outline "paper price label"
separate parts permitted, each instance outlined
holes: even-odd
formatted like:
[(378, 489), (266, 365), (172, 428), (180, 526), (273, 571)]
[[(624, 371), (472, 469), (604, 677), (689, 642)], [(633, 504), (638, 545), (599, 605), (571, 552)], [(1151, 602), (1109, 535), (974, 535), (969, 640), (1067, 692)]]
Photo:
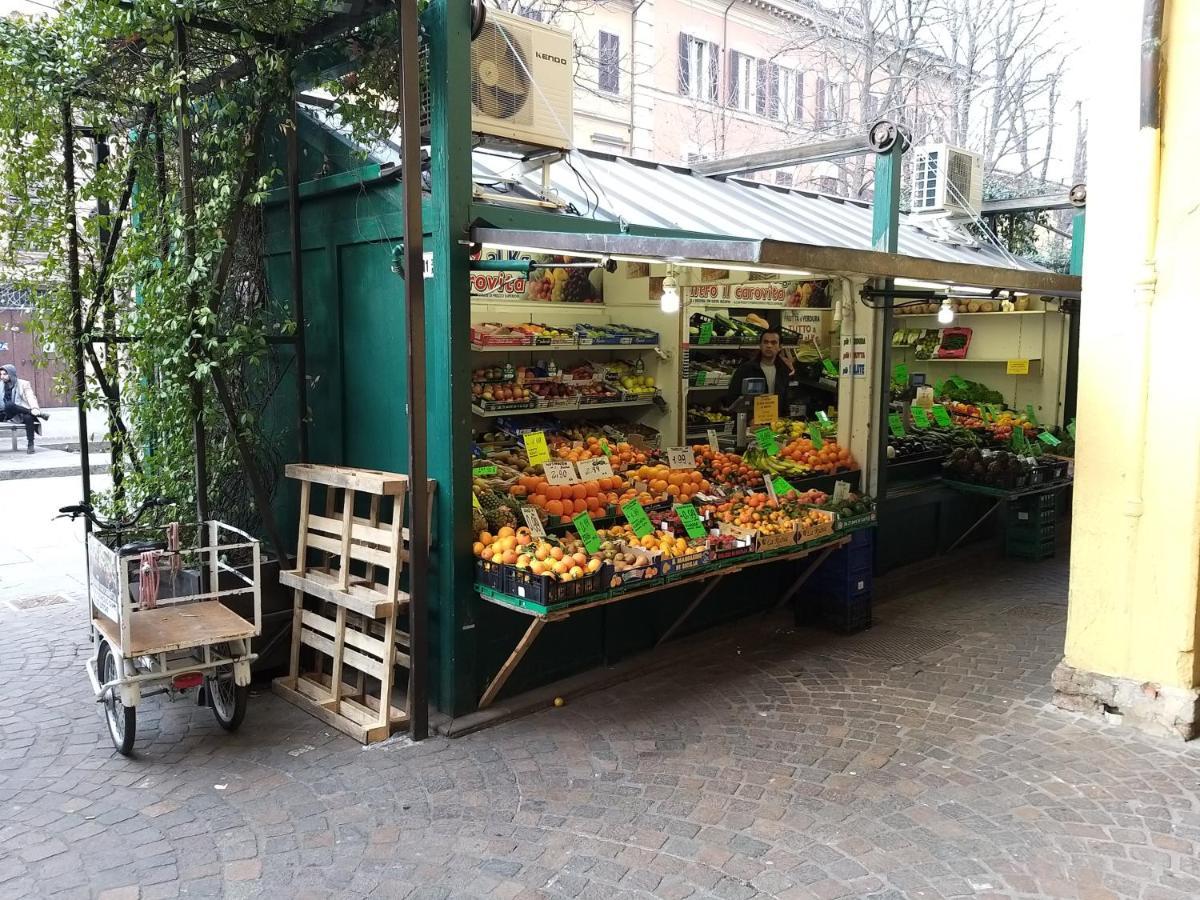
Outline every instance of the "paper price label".
[(544, 432), (533, 432), (524, 435), (523, 439), (528, 459), (531, 466), (545, 463), (551, 459)]
[(774, 435), (771, 429), (767, 427), (763, 427), (755, 430), (755, 439), (759, 447), (769, 455), (776, 456), (779, 452), (779, 448)]
[(1008, 359), (1006, 365), (1006, 374), (1011, 375), (1028, 375), (1029, 371), (1030, 363), (1029, 359)]
[(755, 396), (753, 407), (753, 424), (771, 423), (778, 419), (779, 403), (779, 396), (771, 393)]
[(934, 405), (931, 409), (934, 421), (941, 427), (949, 427), (952, 423), (951, 417), (946, 409), (942, 406), (938, 405)]
[(901, 438), (906, 436), (906, 432), (901, 418), (899, 414), (893, 413), (888, 416), (888, 421), (889, 429), (894, 437)]
[(848, 499), (851, 487), (850, 483), (839, 480), (835, 482), (832, 499), (836, 503)]
[(653, 525), (641, 504), (634, 498), (621, 505), (621, 509), (627, 521), (637, 537), (641, 538), (651, 533), (654, 529)]
[(699, 328), (698, 344), (707, 344), (711, 342), (713, 334), (713, 326), (711, 322), (704, 322)]
[(587, 511), (574, 515), (572, 521), (580, 538), (583, 542), (585, 548), (589, 554), (599, 552), (602, 542)]
[(707, 429), (706, 433), (709, 446), (715, 453), (720, 451), (718, 435), (715, 429)]
[(794, 490), (792, 486), (781, 476), (775, 476), (770, 480), (777, 498), (786, 494), (790, 491)]
[(930, 427), (930, 423), (928, 414), (924, 408), (916, 406), (912, 406), (910, 412), (914, 427), (920, 429), (926, 429)]
[(612, 478), (614, 473), (608, 458), (592, 458), (579, 461), (576, 465), (580, 479), (586, 481), (596, 480), (602, 478)]
[(690, 447), (678, 447), (674, 448), (668, 448), (667, 453), (669, 468), (674, 469), (694, 470), (696, 467), (696, 462), (694, 453)]
[(764, 479), (764, 484), (765, 490), (770, 500), (774, 501), (778, 499), (773, 479)]
[(1061, 444), (1061, 440), (1049, 432), (1043, 432), (1038, 435), (1037, 439), (1043, 443), (1050, 447), (1056, 447)]
[(817, 423), (810, 423), (807, 428), (807, 432), (814, 448), (819, 449), (823, 448), (824, 444), (823, 436), (821, 432), (820, 427)]
[(673, 506), (679, 517), (682, 526), (690, 537), (695, 539), (705, 537), (704, 525), (695, 506), (690, 503), (684, 503)]
[(532, 536), (536, 538), (544, 538), (546, 534), (543, 524), (537, 511), (534, 507), (524, 506), (520, 509)]
[(493, 465), (485, 465), (472, 468), (472, 477), (480, 477), (496, 475), (498, 471), (497, 466)]
[(543, 471), (547, 482), (552, 485), (567, 485), (577, 483), (579, 479), (573, 463), (567, 460), (549, 460), (543, 464)]

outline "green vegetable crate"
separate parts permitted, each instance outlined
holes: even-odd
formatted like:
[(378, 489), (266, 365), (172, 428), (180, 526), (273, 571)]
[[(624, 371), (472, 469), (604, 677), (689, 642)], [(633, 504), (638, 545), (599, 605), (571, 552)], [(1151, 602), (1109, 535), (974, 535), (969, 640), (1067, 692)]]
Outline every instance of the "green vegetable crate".
[(1012, 558), (1039, 560), (1053, 557), (1056, 551), (1057, 535), (1057, 492), (1048, 492), (1009, 503), (1004, 535), (1005, 555)]

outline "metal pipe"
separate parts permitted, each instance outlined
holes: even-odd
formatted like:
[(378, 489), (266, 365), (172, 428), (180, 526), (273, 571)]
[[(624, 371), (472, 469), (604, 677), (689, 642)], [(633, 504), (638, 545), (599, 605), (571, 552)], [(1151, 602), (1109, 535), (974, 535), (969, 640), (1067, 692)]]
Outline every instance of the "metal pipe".
[[(191, 139), (191, 131), (188, 123), (189, 111), (188, 80), (188, 41), (186, 25), (178, 18), (175, 23), (175, 39), (180, 75), (178, 90), (178, 141), (181, 193), (181, 208), (184, 220), (183, 239), (183, 263), (185, 271), (190, 275), (196, 259), (196, 220)], [(201, 522), (209, 521), (206, 433), (204, 418), (204, 383), (188, 371), (193, 419), (192, 426), (195, 454), (194, 464), (197, 518)], [(189, 286), (187, 302), (192, 334), (200, 334), (195, 320), (199, 299), (199, 290)], [(189, 339), (188, 360), (193, 366), (203, 353), (201, 338)]]
[[(76, 212), (76, 197), (73, 112), (70, 100), (63, 100), (61, 107), (63, 134), (64, 181), (65, 192), (64, 209), (67, 220), (68, 286), (71, 301), (74, 375), (78, 422), (83, 503), (90, 503), (92, 499), (90, 476), (90, 456), (87, 435), (86, 380), (84, 354), (82, 296), (80, 282), (79, 240)], [(90, 533), (91, 527), (85, 516), (85, 531)]]
[(293, 91), (289, 114), (292, 126), (287, 132), (287, 181), (289, 212), (290, 267), (293, 312), (297, 326), (295, 346), (298, 415), (299, 419), (299, 456), (301, 462), (309, 462), (309, 422), (307, 392), (307, 374), (303, 283), (299, 181), (299, 143), (298, 138), (299, 120), (297, 103)]
[(1134, 304), (1137, 332), (1130, 344), (1139, 348), (1137, 392), (1131, 433), (1138, 436), (1132, 459), (1131, 492), (1125, 504), (1124, 515), (1134, 518), (1142, 516), (1148, 418), (1149, 386), (1152, 363), (1152, 309), (1157, 290), (1157, 242), (1161, 157), (1161, 52), (1164, 0), (1145, 0), (1143, 10), (1141, 60), (1139, 153), (1141, 163), (1133, 169), (1143, 175), (1142, 244), (1142, 262), (1134, 288)]
[[(115, 345), (107, 345), (104, 352), (104, 372), (111, 390), (106, 396), (112, 480), (115, 495), (119, 503), (124, 496), (122, 454), (123, 433), (114, 426), (120, 414), (120, 396), (118, 350)], [(107, 334), (116, 331), (112, 292), (106, 288), (107, 272), (115, 247), (114, 235), (106, 223), (112, 209), (106, 197), (102, 196), (97, 200), (97, 214), (100, 219), (99, 242), (105, 253), (104, 262), (97, 287), (95, 302), (101, 309), (102, 326)], [(97, 175), (107, 165), (110, 154), (106, 134), (95, 133), (93, 139)], [(131, 161), (130, 172), (136, 172), (136, 164)], [(94, 307), (88, 321), (94, 319)], [(125, 211), (123, 202), (121, 212)], [(94, 347), (88, 349), (94, 353)]]
[(423, 257), (423, 229), (421, 215), (422, 184), (421, 171), (418, 18), (416, 4), (410, 0), (397, 0), (401, 69), (400, 104), (403, 216), (404, 285), (408, 343), (408, 470), (410, 503), (409, 524), (410, 537), (408, 574), (410, 655), (408, 694), (411, 739), (424, 740), (428, 735), (428, 582), (430, 531), (426, 412), (426, 335)]

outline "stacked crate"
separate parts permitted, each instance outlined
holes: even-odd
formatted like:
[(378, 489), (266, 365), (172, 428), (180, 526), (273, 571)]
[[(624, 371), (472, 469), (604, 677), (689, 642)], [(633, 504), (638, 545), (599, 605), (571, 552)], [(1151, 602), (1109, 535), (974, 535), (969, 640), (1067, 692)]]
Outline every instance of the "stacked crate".
[(409, 531), (404, 525), (408, 478), (403, 475), (359, 469), (302, 464), (286, 466), (286, 476), (300, 481), (300, 509), (296, 569), (279, 573), (281, 584), (294, 589), (294, 612), (289, 674), (274, 681), (275, 692), (364, 744), (383, 739), (408, 723), (409, 710), (392, 705), (396, 668), (409, 668), (409, 636), (400, 626), (410, 600), (401, 583), (409, 556)]
[(1056, 551), (1057, 507), (1058, 491), (1050, 491), (1025, 497), (1008, 502), (1004, 527), (1004, 548), (1006, 557), (1033, 560), (1040, 560), (1053, 557)]
[(866, 528), (852, 532), (849, 545), (833, 553), (811, 576), (807, 593), (815, 598), (819, 622), (824, 626), (845, 635), (868, 629), (872, 623), (872, 599), (874, 556), (874, 528)]

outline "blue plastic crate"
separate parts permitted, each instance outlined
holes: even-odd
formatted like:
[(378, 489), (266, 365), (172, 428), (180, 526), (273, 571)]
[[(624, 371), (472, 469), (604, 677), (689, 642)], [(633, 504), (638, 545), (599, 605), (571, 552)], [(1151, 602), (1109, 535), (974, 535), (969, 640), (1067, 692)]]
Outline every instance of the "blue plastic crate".
[(842, 634), (850, 634), (865, 630), (872, 626), (872, 592), (867, 590), (842, 598), (824, 596), (820, 598), (818, 606), (820, 621), (823, 626)]

